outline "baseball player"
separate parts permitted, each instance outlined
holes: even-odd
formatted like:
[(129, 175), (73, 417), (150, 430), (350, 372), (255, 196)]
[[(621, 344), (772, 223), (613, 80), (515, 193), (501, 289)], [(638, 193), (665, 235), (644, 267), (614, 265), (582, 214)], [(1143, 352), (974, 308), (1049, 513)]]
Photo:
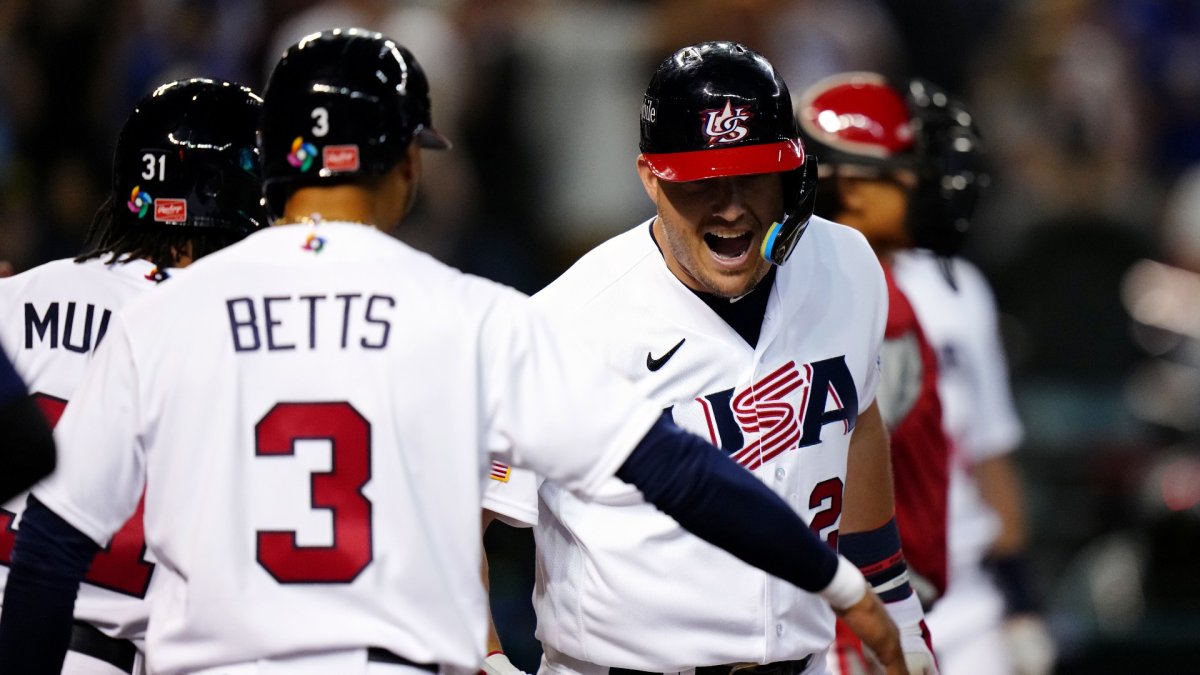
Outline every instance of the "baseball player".
[(26, 385), (14, 369), (7, 355), (0, 348), (0, 429), (4, 430), (5, 439), (0, 448), (0, 504), (10, 499), (50, 473), (55, 465), (55, 448), (49, 427), (27, 395)]
[[(534, 298), (564, 329), (578, 331), (596, 345), (608, 366), (626, 375), (675, 422), (706, 437), (783, 499), (821, 538), (863, 569), (901, 628), (908, 667), (914, 673), (937, 672), (921, 631), (922, 609), (910, 590), (893, 514), (887, 435), (875, 399), (888, 295), (878, 263), (863, 238), (851, 229), (811, 216), (817, 167), (798, 139), (788, 88), (764, 57), (734, 42), (708, 42), (681, 49), (660, 64), (644, 95), (637, 171), (658, 215), (596, 247)], [(834, 616), (820, 599), (778, 582), (689, 534), (651, 507), (628, 485), (608, 480), (595, 500), (580, 499), (547, 475), (538, 483), (517, 471), (507, 482), (493, 481), (485, 506), (509, 521), (533, 525), (538, 558), (534, 602), (544, 654), (540, 672), (586, 675), (693, 672), (722, 675), (738, 670), (784, 675), (826, 672), (826, 651), (834, 636)]]
[(159, 563), (147, 637), (149, 669), (161, 675), (475, 672), (483, 658), (486, 599), (480, 581), (480, 505), (491, 457), (528, 467), (587, 498), (598, 498), (614, 473), (700, 536), (828, 600), (864, 636), (894, 673), (905, 673), (898, 632), (859, 571), (824, 545), (786, 504), (699, 437), (683, 432), (572, 339), (564, 338), (518, 292), (463, 274), (386, 235), (406, 214), (414, 199), (423, 149), (445, 149), (450, 143), (432, 127), (427, 79), (411, 52), (378, 34), (339, 28), (308, 36), (285, 52), (266, 85), (261, 132), (265, 194), (275, 225), (194, 264), (187, 274), (116, 313), (83, 383), (59, 425), (61, 469), (34, 491), (20, 531), (0, 624), (0, 661), (33, 674), (53, 671), (74, 586), (91, 554), (133, 513), (144, 479), (146, 542)]
[[(14, 367), (26, 377), (33, 400), (53, 425), (77, 389), (94, 349), (108, 339), (115, 312), (192, 261), (239, 239), (265, 222), (255, 133), (262, 100), (249, 89), (229, 82), (194, 79), (164, 84), (137, 104), (120, 131), (115, 152), (111, 195), (97, 213), (87, 243), (88, 251), (77, 258), (53, 261), (0, 282), (0, 343), (13, 357)], [(154, 567), (146, 552), (139, 507), (91, 564), (79, 593), (64, 674), (139, 673), (146, 626), (146, 597)], [(8, 577), (17, 525), (25, 503), (25, 496), (4, 503), (0, 518), (0, 585)]]
[[(925, 586), (927, 602), (945, 590), (947, 579), (947, 518), (949, 446), (943, 427), (937, 384), (937, 358), (905, 294), (897, 287), (891, 270), (895, 252), (913, 246), (910, 222), (926, 216), (919, 212), (927, 185), (935, 183), (942, 175), (922, 165), (926, 136), (933, 139), (934, 119), (914, 121), (916, 106), (877, 74), (856, 72), (831, 76), (805, 89), (796, 107), (805, 146), (820, 157), (820, 177), (815, 212), (861, 231), (880, 259), (888, 284), (889, 307), (884, 346), (884, 376), (878, 397), (882, 414), (890, 432), (897, 515), (902, 544), (912, 569)], [(846, 633), (838, 635), (837, 671), (841, 673), (872, 672), (852, 634)]]
[[(913, 566), (944, 593), (928, 616), (943, 673), (1012, 673), (1010, 654), (998, 637), (1000, 598), (978, 567), (982, 554), (997, 533), (993, 515), (983, 505), (968, 476), (973, 465), (982, 467), (980, 478), (994, 473), (988, 457), (1002, 454), (1019, 443), (1020, 429), (1010, 400), (996, 333), (994, 303), (978, 270), (954, 256), (962, 244), (979, 190), (988, 178), (982, 169), (980, 140), (972, 118), (960, 103), (929, 83), (913, 79), (902, 91), (874, 72), (837, 74), (810, 87), (797, 106), (801, 125), (828, 173), (819, 192), (817, 210), (862, 230), (885, 260), (893, 295), (891, 318), (901, 312), (919, 334), (921, 359), (909, 358), (924, 388), (905, 399), (903, 383), (889, 399), (911, 408), (901, 427), (893, 429), (893, 464), (897, 477), (897, 505), (905, 549)], [(941, 423), (952, 446), (948, 475), (930, 453), (944, 444), (928, 434), (938, 420), (928, 414), (918, 429), (911, 425), (925, 398), (942, 403)], [(916, 518), (929, 515), (935, 465), (938, 480), (949, 480), (948, 503), (937, 515), (944, 520), (949, 512), (949, 546), (928, 536), (939, 532)], [(937, 551), (935, 573), (918, 563), (918, 553)], [(853, 638), (846, 638), (847, 672), (854, 672)], [(927, 393), (936, 367), (937, 398)], [(922, 440), (912, 432), (930, 437), (902, 448), (904, 440)], [(1001, 474), (997, 490), (1013, 484)], [(948, 587), (943, 555), (949, 555)], [(1008, 501), (1019, 506), (1019, 495)]]
[[(943, 672), (952, 675), (1044, 675), (1051, 672), (1056, 650), (1041, 619), (1023, 558), (1025, 539), (1020, 481), (1011, 457), (1023, 433), (1009, 391), (1003, 348), (1000, 343), (994, 299), (985, 278), (976, 267), (958, 256), (947, 262), (928, 251), (916, 250), (896, 256), (895, 279), (904, 289), (941, 358), (939, 384), (944, 405), (946, 427), (954, 443), (949, 506), (950, 582), (946, 592), (929, 614), (929, 625), (938, 637), (935, 646)], [(948, 263), (955, 285), (947, 285), (943, 271)]]
[[(943, 421), (952, 445), (949, 510), (949, 586), (929, 615), (941, 668), (948, 675), (1044, 675), (1052, 670), (1056, 649), (1040, 617), (1024, 559), (1025, 528), (1020, 478), (1011, 459), (1024, 433), (1011, 396), (993, 294), (983, 274), (970, 262), (953, 254), (968, 224), (980, 179), (979, 142), (969, 133), (970, 142), (942, 162), (947, 185), (961, 184), (962, 190), (943, 192), (927, 203), (942, 207), (922, 219), (920, 234), (923, 248), (898, 252), (894, 258), (895, 281), (904, 290), (939, 357), (939, 388), (943, 405)], [(923, 144), (932, 158), (950, 149), (935, 140)], [(970, 114), (956, 100), (945, 103), (958, 116)], [(920, 138), (938, 129), (935, 125), (922, 128)]]

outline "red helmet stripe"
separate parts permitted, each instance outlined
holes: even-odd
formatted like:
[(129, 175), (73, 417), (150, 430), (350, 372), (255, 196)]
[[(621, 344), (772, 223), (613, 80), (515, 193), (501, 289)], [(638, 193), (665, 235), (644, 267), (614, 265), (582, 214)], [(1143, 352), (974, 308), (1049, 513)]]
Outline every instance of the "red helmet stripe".
[(803, 147), (798, 140), (784, 140), (772, 143), (672, 153), (643, 153), (644, 158), (654, 174), (661, 179), (674, 182), (684, 182), (726, 176), (782, 172), (794, 170), (803, 165), (805, 156)]

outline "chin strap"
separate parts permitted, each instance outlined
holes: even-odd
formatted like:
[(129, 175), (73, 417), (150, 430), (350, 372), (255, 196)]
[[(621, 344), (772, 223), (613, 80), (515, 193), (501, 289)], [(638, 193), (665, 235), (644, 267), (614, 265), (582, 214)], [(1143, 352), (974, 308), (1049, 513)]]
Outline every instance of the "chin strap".
[(781, 221), (772, 224), (764, 237), (760, 253), (764, 259), (776, 265), (784, 265), (807, 227), (813, 213), (815, 202), (817, 175), (817, 161), (814, 155), (808, 155), (803, 166), (798, 194), (794, 206)]

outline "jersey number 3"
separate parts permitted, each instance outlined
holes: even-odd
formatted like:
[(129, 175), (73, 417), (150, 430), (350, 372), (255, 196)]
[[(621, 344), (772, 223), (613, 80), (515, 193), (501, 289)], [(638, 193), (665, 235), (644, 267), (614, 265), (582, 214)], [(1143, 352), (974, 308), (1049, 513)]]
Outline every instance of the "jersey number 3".
[[(108, 546), (96, 555), (84, 580), (89, 584), (134, 597), (145, 598), (154, 565), (143, 560), (146, 549), (143, 526), (143, 502), (139, 501), (136, 512), (113, 536)], [(13, 526), (15, 514), (0, 508), (0, 563), (9, 566), (15, 538)], [(56, 425), (67, 404), (65, 400), (36, 392), (32, 397), (52, 427)]]
[(331, 471), (311, 474), (311, 506), (315, 509), (327, 509), (332, 513), (333, 543), (328, 546), (303, 546), (298, 544), (296, 531), (256, 531), (256, 554), (258, 563), (280, 583), (348, 583), (353, 581), (372, 560), (371, 503), (362, 493), (362, 488), (370, 479), (371, 424), (347, 402), (307, 402), (303, 403), (278, 403), (257, 423), (255, 430), (255, 455), (265, 458), (276, 458), (294, 455), (294, 443), (299, 440), (324, 440), (330, 442), (332, 458)]

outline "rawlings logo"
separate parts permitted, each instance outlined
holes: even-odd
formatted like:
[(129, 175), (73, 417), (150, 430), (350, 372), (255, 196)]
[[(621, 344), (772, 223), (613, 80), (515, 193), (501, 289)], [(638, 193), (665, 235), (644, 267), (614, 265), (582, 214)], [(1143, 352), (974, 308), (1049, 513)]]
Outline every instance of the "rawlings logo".
[(160, 222), (185, 222), (187, 219), (187, 208), (186, 201), (181, 199), (164, 199), (154, 199), (154, 220)]
[(703, 132), (708, 138), (708, 147), (721, 143), (731, 143), (743, 140), (749, 133), (748, 128), (743, 124), (754, 115), (750, 111), (750, 106), (733, 107), (731, 101), (727, 99), (724, 108), (701, 111), (701, 116), (704, 123)]
[(359, 149), (357, 145), (333, 145), (322, 148), (322, 161), (325, 168), (330, 171), (347, 172), (353, 172), (359, 170)]

